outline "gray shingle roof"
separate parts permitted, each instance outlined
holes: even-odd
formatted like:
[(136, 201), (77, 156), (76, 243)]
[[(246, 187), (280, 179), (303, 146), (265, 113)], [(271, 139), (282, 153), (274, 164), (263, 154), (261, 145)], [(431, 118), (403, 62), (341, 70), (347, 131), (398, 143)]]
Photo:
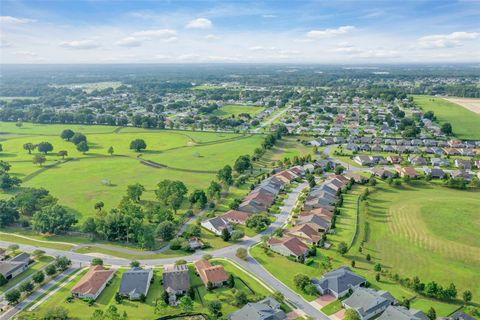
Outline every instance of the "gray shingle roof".
[(269, 297), (257, 303), (249, 303), (239, 310), (229, 315), (228, 318), (231, 320), (284, 320), (288, 318), (284, 311), (280, 309), (280, 305), (277, 301)]
[(166, 265), (164, 269), (163, 276), (163, 285), (164, 289), (168, 292), (187, 291), (190, 287), (190, 280), (188, 267), (185, 265)]
[(402, 306), (389, 306), (382, 314), (377, 320), (428, 320), (428, 318), (422, 311), (413, 309), (408, 309)]
[(143, 293), (143, 294), (147, 295), (147, 289), (149, 285), (149, 282), (151, 278), (150, 275), (153, 275), (153, 271), (151, 269), (145, 270), (139, 267), (136, 267), (124, 273), (123, 272), (121, 284), (119, 292), (124, 295), (137, 294), (139, 295)]
[(396, 300), (386, 291), (377, 291), (372, 289), (359, 287), (361, 288), (355, 289), (351, 296), (345, 300), (344, 300), (343, 304), (358, 311), (360, 315), (364, 316), (375, 311), (376, 310), (391, 304)]
[(321, 279), (314, 279), (314, 284), (319, 285), (323, 290), (328, 289), (335, 293), (341, 293), (353, 287), (355, 287), (365, 282), (366, 279), (355, 273), (351, 269), (347, 267), (340, 267), (340, 268), (324, 274)]

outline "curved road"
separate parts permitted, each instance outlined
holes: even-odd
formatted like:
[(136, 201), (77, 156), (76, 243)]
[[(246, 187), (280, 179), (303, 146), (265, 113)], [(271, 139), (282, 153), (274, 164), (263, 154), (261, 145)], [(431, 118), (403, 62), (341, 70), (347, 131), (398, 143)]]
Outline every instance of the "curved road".
[[(275, 290), (279, 291), (285, 296), (286, 300), (296, 308), (301, 310), (312, 317), (316, 319), (328, 320), (329, 318), (319, 310), (312, 305), (301, 296), (292, 290), (266, 270), (262, 265), (251, 256), (245, 261), (237, 258), (235, 254), (237, 249), (242, 247), (247, 249), (261, 241), (262, 236), (271, 234), (286, 223), (296, 203), (301, 192), (308, 184), (302, 183), (293, 189), (282, 206), (276, 220), (263, 232), (251, 238), (248, 238), (238, 244), (212, 251), (206, 251), (200, 250), (189, 256), (157, 259), (145, 259), (139, 261), (148, 266), (153, 266), (173, 263), (179, 259), (184, 259), (189, 262), (193, 262), (199, 259), (205, 254), (210, 254), (215, 257), (220, 258), (227, 258), (232, 260), (249, 272), (255, 275)], [(45, 248), (29, 245), (19, 245), (21, 250), (31, 252), (40, 248), (45, 251), (47, 255), (57, 256), (61, 255), (67, 257), (77, 265), (81, 267), (89, 264), (94, 257), (87, 254), (82, 254), (74, 252)], [(127, 265), (131, 262), (127, 259), (112, 257), (106, 255), (102, 258), (106, 264), (110, 264), (114, 266), (122, 266)], [(0, 241), (0, 246), (8, 246), (14, 242)]]

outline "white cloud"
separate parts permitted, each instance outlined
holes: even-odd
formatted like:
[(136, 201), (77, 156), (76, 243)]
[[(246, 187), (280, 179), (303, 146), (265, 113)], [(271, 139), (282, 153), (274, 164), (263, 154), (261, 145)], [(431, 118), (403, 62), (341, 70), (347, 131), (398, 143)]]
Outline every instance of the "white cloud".
[(36, 20), (24, 18), (19, 18), (11, 16), (0, 16), (0, 23), (5, 24), (24, 24), (29, 23), (37, 21)]
[(140, 39), (133, 37), (126, 37), (116, 42), (116, 45), (126, 47), (137, 47), (142, 45), (142, 41)]
[(198, 61), (201, 57), (201, 56), (197, 54), (190, 53), (188, 54), (183, 54), (179, 55), (176, 59), (182, 61)]
[(83, 40), (80, 40), (66, 41), (59, 43), (59, 46), (66, 48), (73, 49), (78, 49), (83, 50), (94, 49), (100, 47), (100, 44), (93, 40), (87, 39)]
[(176, 31), (171, 29), (155, 29), (151, 30), (145, 30), (132, 33), (132, 37), (137, 37), (154, 38), (169, 39), (176, 36)]
[(217, 36), (212, 34), (209, 34), (205, 36), (205, 39), (208, 40), (218, 40), (221, 38)]
[(448, 48), (462, 46), (464, 41), (473, 40), (480, 37), (480, 32), (453, 32), (453, 33), (441, 35), (431, 35), (422, 37), (418, 39), (418, 42), (421, 47), (429, 49), (432, 48)]
[(213, 25), (211, 21), (211, 20), (204, 18), (199, 18), (197, 19), (191, 20), (186, 26), (186, 28), (201, 29), (207, 29), (212, 27)]
[(310, 31), (307, 33), (307, 37), (316, 39), (317, 38), (328, 38), (336, 36), (343, 35), (355, 30), (356, 28), (353, 26), (343, 26), (333, 29), (330, 28), (321, 30), (314, 30)]
[(261, 16), (264, 18), (275, 18), (278, 16), (271, 14), (265, 14)]
[(31, 57), (37, 57), (38, 55), (39, 54), (29, 51), (17, 51), (15, 52), (14, 53), (14, 54), (19, 55)]

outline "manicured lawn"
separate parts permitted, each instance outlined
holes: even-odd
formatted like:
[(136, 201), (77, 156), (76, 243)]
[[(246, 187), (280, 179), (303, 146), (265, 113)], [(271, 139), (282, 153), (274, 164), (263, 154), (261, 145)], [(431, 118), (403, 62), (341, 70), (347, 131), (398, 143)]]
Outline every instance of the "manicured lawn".
[(447, 122), (452, 124), (454, 134), (459, 138), (464, 139), (480, 139), (480, 115), (461, 106), (441, 98), (430, 96), (425, 96), (415, 95), (413, 97), (415, 102), (425, 111), (433, 111), (437, 119), (440, 124)]
[(339, 311), (342, 307), (341, 300), (336, 300), (322, 308), (321, 311), (327, 315), (331, 315)]
[(226, 105), (215, 111), (211, 114), (219, 117), (232, 117), (230, 116), (238, 117), (238, 115), (243, 114), (241, 113), (248, 114), (252, 117), (259, 113), (263, 111), (264, 109), (263, 107), (247, 105)]
[(54, 260), (54, 258), (49, 256), (43, 256), (34, 263), (30, 265), (28, 269), (27, 270), (16, 277), (8, 281), (8, 283), (0, 287), (0, 293), (4, 293), (5, 292), (36, 272), (42, 269), (48, 264), (52, 261)]
[[(78, 282), (84, 273), (77, 275), (73, 281), (60, 290), (40, 306), (34, 313), (41, 316), (45, 314), (46, 311), (55, 306), (61, 306), (69, 310), (69, 314), (72, 319), (90, 319), (91, 316), (95, 309), (106, 309), (110, 304), (114, 304), (118, 309), (120, 313), (127, 312), (129, 319), (151, 319), (166, 315), (171, 315), (181, 313), (182, 309), (178, 307), (159, 307), (158, 312), (155, 314), (155, 307), (158, 299), (163, 291), (161, 280), (162, 268), (155, 269), (154, 283), (152, 284), (145, 303), (124, 300), (122, 304), (116, 304), (114, 297), (120, 286), (122, 273), (128, 270), (123, 268), (118, 270), (110, 285), (101, 294), (94, 306), (89, 307), (86, 302), (76, 299), (71, 303), (66, 303), (66, 298), (70, 295), (70, 291), (77, 282)], [(196, 287), (197, 291), (194, 302), (194, 308), (193, 312), (199, 312), (208, 313), (206, 304), (211, 301), (221, 301), (223, 306), (222, 311), (225, 315), (239, 309), (232, 304), (234, 291), (228, 288), (222, 288), (216, 289), (211, 292), (207, 292), (199, 277), (195, 275), (193, 266), (190, 266), (191, 270), (190, 274), (192, 285)], [(246, 292), (252, 299), (255, 295), (258, 298), (270, 294), (267, 290), (259, 285), (250, 277), (230, 263), (222, 260), (223, 261), (213, 261), (214, 264), (223, 264), (228, 272), (232, 272), (235, 276), (235, 289)], [(34, 315), (25, 311), (25, 314)], [(254, 293), (248, 288), (253, 289)]]
[(0, 240), (14, 242), (20, 244), (30, 245), (44, 247), (54, 249), (65, 250), (69, 250), (74, 247), (73, 246), (73, 245), (44, 241), (39, 241), (35, 239), (26, 239), (22, 237), (10, 233), (6, 233), (0, 232)]
[(302, 143), (298, 142), (296, 137), (287, 136), (282, 138), (282, 140), (278, 141), (274, 147), (266, 152), (258, 162), (258, 164), (262, 167), (270, 168), (272, 166), (272, 162), (280, 160), (282, 161), (286, 158), (290, 158), (291, 161), (294, 156), (305, 156), (313, 153), (313, 147), (304, 145)]

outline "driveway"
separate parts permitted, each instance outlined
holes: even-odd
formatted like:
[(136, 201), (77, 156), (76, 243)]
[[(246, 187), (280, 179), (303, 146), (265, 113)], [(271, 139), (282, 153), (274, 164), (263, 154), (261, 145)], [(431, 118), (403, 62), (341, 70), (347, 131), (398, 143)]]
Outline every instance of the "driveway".
[(343, 320), (345, 317), (346, 310), (344, 309), (342, 309), (329, 317), (333, 320)]
[(328, 295), (324, 295), (318, 298), (314, 301), (311, 303), (314, 303), (318, 305), (320, 309), (336, 300), (336, 297), (332, 295), (326, 294)]

